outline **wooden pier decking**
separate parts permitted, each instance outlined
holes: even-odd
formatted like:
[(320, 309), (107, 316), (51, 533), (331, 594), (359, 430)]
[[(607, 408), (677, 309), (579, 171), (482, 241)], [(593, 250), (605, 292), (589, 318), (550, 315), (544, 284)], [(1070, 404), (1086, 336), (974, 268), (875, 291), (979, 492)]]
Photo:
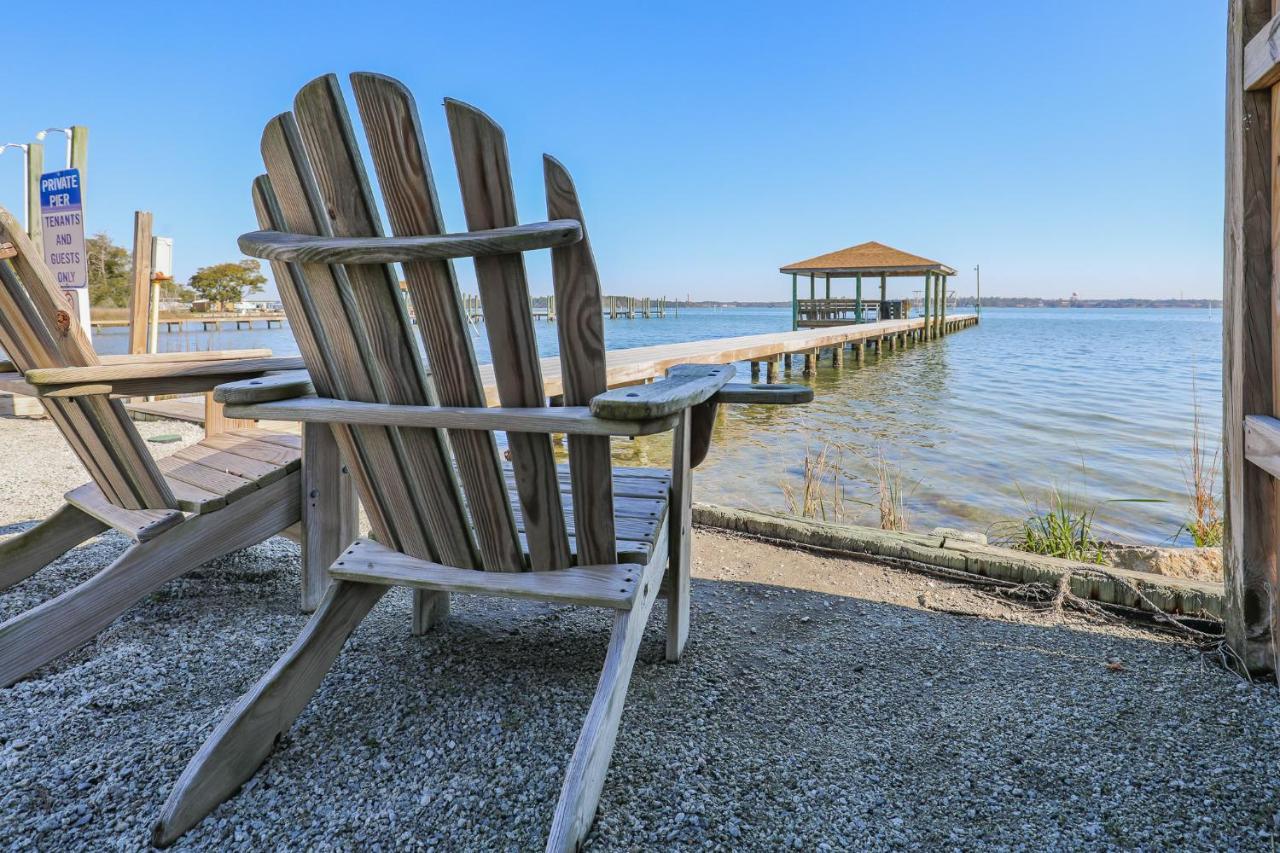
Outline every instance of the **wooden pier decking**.
[[(979, 318), (971, 313), (945, 317), (944, 329), (936, 331), (927, 327), (925, 318), (918, 318), (793, 331), (772, 332), (754, 335), (666, 344), (607, 351), (606, 381), (610, 387), (625, 386), (664, 376), (669, 367), (682, 363), (721, 364), (731, 362), (751, 362), (751, 381), (758, 380), (760, 364), (765, 365), (765, 382), (777, 382), (781, 360), (801, 357), (806, 376), (815, 369), (822, 355), (826, 354), (833, 365), (842, 365), (847, 354), (860, 363), (869, 351), (891, 350), (976, 325)], [(170, 399), (126, 404), (129, 409), (141, 415), (201, 423), (204, 415), (203, 404), (196, 400)], [(563, 391), (559, 358), (550, 357), (540, 360), (547, 397), (558, 397)], [(488, 404), (498, 405), (497, 392), (491, 367), (483, 364), (480, 369)]]

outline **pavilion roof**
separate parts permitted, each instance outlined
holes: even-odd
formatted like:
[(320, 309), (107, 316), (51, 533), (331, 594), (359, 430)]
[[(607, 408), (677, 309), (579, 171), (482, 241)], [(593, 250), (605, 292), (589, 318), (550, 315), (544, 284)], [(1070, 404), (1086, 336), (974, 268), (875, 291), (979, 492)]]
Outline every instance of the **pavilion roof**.
[(780, 273), (812, 273), (842, 277), (863, 274), (872, 275), (905, 276), (922, 275), (928, 272), (936, 272), (945, 275), (955, 275), (955, 270), (940, 262), (902, 251), (874, 241), (869, 241), (781, 267)]

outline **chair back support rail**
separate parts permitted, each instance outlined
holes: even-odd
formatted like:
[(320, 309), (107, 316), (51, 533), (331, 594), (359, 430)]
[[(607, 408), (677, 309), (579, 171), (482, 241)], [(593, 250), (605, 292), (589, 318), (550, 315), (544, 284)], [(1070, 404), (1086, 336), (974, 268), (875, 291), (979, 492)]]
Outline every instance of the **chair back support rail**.
[[(444, 102), (469, 233), (451, 235), (445, 230), (416, 106), (408, 90), (390, 77), (360, 73), (350, 78), (392, 235), (386, 238), (338, 79), (330, 74), (301, 89), (292, 110), (268, 122), (261, 145), (267, 173), (252, 184), (260, 229), (240, 239), (243, 251), (269, 260), (316, 394), (323, 398), (404, 407), (484, 407), (485, 394), (451, 257), (473, 257), (501, 407), (543, 409), (546, 404), (522, 251), (551, 248), (556, 303), (563, 307), (558, 328), (564, 374), (564, 406), (584, 406), (606, 389), (603, 321), (599, 281), (574, 184), (556, 160), (544, 158), (548, 223), (519, 226), (503, 131), (485, 115), (458, 101)], [(549, 432), (508, 431), (506, 443), (519, 500), (513, 508), (494, 430), (334, 422), (331, 429), (353, 473), (377, 541), (411, 557), (456, 567), (508, 572), (617, 562), (609, 436), (576, 433), (568, 438), (575, 535), (570, 543)], [(431, 377), (423, 365), (392, 260), (400, 260)], [(439, 594), (417, 589), (417, 610), (425, 622)]]
[[(76, 317), (22, 227), (8, 211), (0, 207), (0, 243), (8, 246), (0, 263), (0, 345), (19, 371), (53, 368), (97, 366), (100, 362)], [(41, 403), (108, 502), (123, 509), (177, 509), (177, 502), (120, 401), (101, 393), (66, 398), (40, 397)]]

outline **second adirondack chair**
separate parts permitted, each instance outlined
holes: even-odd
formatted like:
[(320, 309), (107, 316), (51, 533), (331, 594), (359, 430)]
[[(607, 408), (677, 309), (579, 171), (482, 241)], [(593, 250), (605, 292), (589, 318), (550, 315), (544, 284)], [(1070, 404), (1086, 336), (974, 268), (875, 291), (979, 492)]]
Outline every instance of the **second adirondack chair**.
[[(729, 385), (732, 365), (681, 365), (655, 383), (608, 391), (600, 285), (575, 186), (556, 159), (543, 160), (548, 222), (518, 225), (504, 135), (485, 114), (454, 100), (445, 104), (469, 233), (445, 234), (417, 111), (409, 92), (395, 80), (375, 74), (354, 74), (351, 80), (394, 237), (385, 237), (337, 78), (324, 76), (300, 90), (292, 110), (270, 121), (260, 143), (268, 174), (254, 182), (253, 197), (263, 231), (241, 237), (244, 252), (270, 261), (316, 395), (290, 398), (273, 388), (248, 404), (227, 408), (232, 415), (330, 424), (359, 490), (375, 535), (355, 541), (329, 568), (334, 584), (294, 644), (233, 708), (190, 762), (162, 810), (152, 841), (170, 844), (252, 776), (309, 700), (350, 634), (391, 585), (415, 589), (414, 630), (422, 632), (446, 615), (452, 592), (519, 597), (610, 609), (614, 615), (602, 672), (551, 821), (547, 849), (573, 849), (589, 832), (605, 778), (641, 636), (656, 598), (667, 596), (667, 658), (679, 660), (689, 631), (690, 471), (706, 451), (716, 404), (723, 402), (796, 402), (812, 398), (808, 388)], [(548, 407), (530, 309), (522, 251), (551, 249), (564, 406)], [(451, 259), (474, 257), (500, 406), (488, 408)], [(674, 431), (671, 470), (614, 468), (609, 437), (646, 435)], [(392, 263), (401, 263), (433, 380), (429, 383)], [(550, 437), (567, 433), (569, 465), (557, 466)], [(495, 433), (505, 433), (510, 466), (501, 460)], [(251, 401), (253, 391), (242, 384), (224, 391)]]
[[(92, 639), (124, 611), (167, 582), (211, 560), (296, 528), (302, 517), (299, 436), (249, 427), (215, 435), (158, 462), (152, 458), (118, 396), (206, 391), (235, 377), (260, 377), (269, 371), (299, 367), (298, 358), (241, 357), (235, 352), (99, 358), (25, 232), (9, 212), (0, 207), (0, 343), (11, 364), (4, 385), (37, 397), (92, 479), (65, 494), (65, 504), (45, 521), (0, 543), (0, 591), (15, 585), (84, 541), (114, 527), (132, 540), (130, 547), (94, 577), (0, 624), (0, 687), (8, 685)], [(348, 525), (346, 539), (310, 553), (311, 562), (329, 559), (354, 537)]]

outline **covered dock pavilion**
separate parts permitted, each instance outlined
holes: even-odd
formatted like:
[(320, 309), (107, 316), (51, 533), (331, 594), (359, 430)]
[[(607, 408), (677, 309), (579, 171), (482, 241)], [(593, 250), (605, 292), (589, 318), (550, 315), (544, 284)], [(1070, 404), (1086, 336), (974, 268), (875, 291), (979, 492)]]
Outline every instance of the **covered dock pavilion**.
[[(946, 279), (957, 272), (945, 264), (872, 241), (849, 247), (781, 267), (779, 272), (791, 275), (793, 330), (864, 322), (867, 307), (874, 307), (877, 320), (908, 318), (910, 300), (889, 301), (887, 292), (888, 279), (895, 277), (920, 277), (924, 279), (923, 302), (926, 337), (933, 337), (945, 324)], [(832, 278), (851, 278), (856, 281), (853, 298), (832, 294)], [(878, 275), (880, 285), (879, 300), (864, 302), (862, 287), (864, 277), (874, 280)], [(800, 276), (808, 276), (809, 298), (801, 300), (799, 292)], [(817, 278), (823, 279), (825, 296), (818, 297)]]

